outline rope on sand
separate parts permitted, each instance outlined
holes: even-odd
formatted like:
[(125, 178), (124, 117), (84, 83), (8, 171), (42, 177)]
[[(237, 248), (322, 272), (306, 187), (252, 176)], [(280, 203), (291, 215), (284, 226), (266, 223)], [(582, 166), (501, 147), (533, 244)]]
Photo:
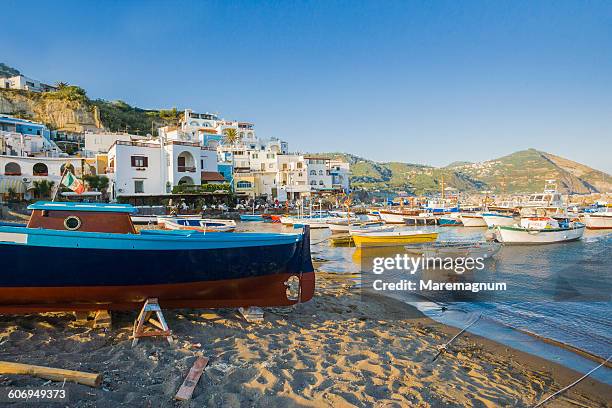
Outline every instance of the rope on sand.
[(546, 398), (532, 408), (537, 408), (541, 406), (554, 397), (569, 389), (577, 384), (586, 378), (595, 371), (604, 365), (612, 359), (612, 354), (604, 361), (577, 380)]
[(447, 351), (447, 347), (457, 338), (463, 333), (470, 327), (472, 326), (481, 319), (482, 315), (481, 313), (475, 320), (466, 326), (446, 343), (438, 348), (439, 350), (435, 357), (433, 358), (432, 362), (434, 362), (442, 353)]

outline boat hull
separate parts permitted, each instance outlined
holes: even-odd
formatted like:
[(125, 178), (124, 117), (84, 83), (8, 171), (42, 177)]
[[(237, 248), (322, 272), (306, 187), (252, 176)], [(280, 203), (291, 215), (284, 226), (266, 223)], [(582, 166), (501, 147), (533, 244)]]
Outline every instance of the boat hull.
[(498, 214), (483, 214), (483, 218), (485, 222), (487, 227), (504, 226), (511, 226), (517, 223), (513, 216), (510, 216)]
[[(7, 270), (19, 273), (0, 273), (0, 312), (7, 313), (61, 310), (97, 310), (102, 309), (119, 310), (139, 308), (146, 298), (156, 297), (163, 307), (211, 307), (286, 306), (311, 299), (314, 293), (314, 272), (310, 256), (309, 232), (306, 228), (302, 238), (292, 242), (288, 239), (278, 244), (224, 247), (220, 244), (209, 248), (173, 248), (168, 244), (162, 249), (142, 249), (134, 243), (135, 248), (117, 248), (129, 246), (117, 243), (114, 248), (101, 248), (85, 247), (88, 239), (82, 239), (83, 246), (69, 247), (40, 245), (31, 245), (21, 242), (0, 242), (0, 256)], [(287, 295), (286, 283), (292, 275), (299, 279), (300, 299), (290, 299)], [(211, 234), (211, 241), (232, 242), (217, 234)], [(152, 240), (158, 239), (158, 235), (153, 233)], [(141, 246), (150, 245), (147, 240)], [(15, 238), (19, 233), (11, 233)]]
[(586, 228), (591, 229), (612, 229), (612, 216), (607, 215), (587, 214), (583, 216), (583, 218)]
[(548, 244), (572, 241), (580, 239), (584, 235), (585, 225), (568, 229), (562, 228), (554, 228), (539, 230), (531, 230), (519, 227), (499, 226), (495, 228), (495, 235), (497, 240), (505, 244), (521, 244), (525, 245), (534, 244)]
[(487, 225), (485, 221), (482, 216), (470, 215), (462, 215), (461, 214), (460, 219), (464, 227), (487, 227)]
[(352, 235), (353, 241), (358, 248), (365, 247), (374, 247), (397, 246), (408, 244), (431, 242), (437, 241), (438, 233), (414, 233), (416, 234), (404, 235), (379, 235), (373, 234), (369, 235), (367, 234), (357, 235), (359, 234)]
[(405, 215), (401, 214), (386, 212), (382, 212), (382, 210), (379, 214), (380, 219), (386, 223), (393, 224), (406, 224), (405, 217)]
[(241, 221), (254, 222), (260, 222), (264, 221), (264, 219), (263, 215), (255, 214), (242, 214), (240, 215), (240, 219)]
[(457, 218), (444, 217), (440, 217), (438, 220), (438, 224), (441, 226), (461, 226), (462, 224), (461, 220)]

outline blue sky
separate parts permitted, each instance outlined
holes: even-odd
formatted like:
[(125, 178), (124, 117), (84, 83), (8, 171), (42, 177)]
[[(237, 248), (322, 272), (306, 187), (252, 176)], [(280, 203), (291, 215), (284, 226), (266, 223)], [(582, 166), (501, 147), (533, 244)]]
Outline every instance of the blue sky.
[(53, 83), (61, 80), (84, 87), (91, 98), (119, 99), (144, 108), (190, 107), (197, 111), (219, 112), (226, 118), (254, 121), (259, 135), (286, 138), (293, 150), (349, 152), (380, 161), (401, 161), (444, 165), (456, 160), (481, 161), (533, 146), (612, 173), (612, 1), (454, 1), (188, 2), (75, 1), (41, 2), (8, 0), (2, 9), (11, 11), (0, 27), (0, 61), (16, 67), (27, 75)]

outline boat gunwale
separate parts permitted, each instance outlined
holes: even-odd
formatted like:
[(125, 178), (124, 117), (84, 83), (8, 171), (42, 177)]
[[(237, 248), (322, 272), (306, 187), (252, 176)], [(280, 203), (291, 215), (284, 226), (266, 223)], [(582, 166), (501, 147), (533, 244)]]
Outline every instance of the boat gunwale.
[[(169, 231), (155, 230), (155, 233), (149, 234), (111, 233), (100, 232), (56, 230), (39, 228), (0, 226), (0, 232), (5, 232), (16, 233), (40, 236), (51, 236), (65, 238), (107, 239), (127, 241), (151, 242), (197, 242), (234, 243), (248, 241), (249, 243), (254, 242), (260, 242), (263, 240), (267, 243), (287, 244), (303, 240), (303, 233), (265, 233), (243, 232), (228, 234), (208, 233), (196, 231), (186, 231), (183, 234), (178, 231)], [(16, 244), (13, 242), (8, 242), (0, 241), (0, 244)]]

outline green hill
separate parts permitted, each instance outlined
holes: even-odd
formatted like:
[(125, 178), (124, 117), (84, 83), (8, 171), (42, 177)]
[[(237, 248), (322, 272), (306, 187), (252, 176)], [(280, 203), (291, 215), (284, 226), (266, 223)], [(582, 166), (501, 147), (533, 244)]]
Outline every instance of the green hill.
[(337, 153), (322, 153), (327, 157), (341, 159), (351, 163), (351, 183), (354, 188), (370, 191), (378, 190), (388, 192), (407, 191), (418, 195), (440, 191), (442, 179), (447, 187), (451, 187), (463, 192), (474, 192), (488, 190), (495, 192), (526, 193), (542, 191), (546, 180), (553, 179), (557, 181), (559, 190), (566, 193), (612, 192), (612, 179), (610, 175), (573, 161), (533, 149), (527, 149), (496, 159), (479, 163), (455, 162), (441, 169), (425, 165), (394, 162), (381, 163), (368, 160), (354, 155)]

